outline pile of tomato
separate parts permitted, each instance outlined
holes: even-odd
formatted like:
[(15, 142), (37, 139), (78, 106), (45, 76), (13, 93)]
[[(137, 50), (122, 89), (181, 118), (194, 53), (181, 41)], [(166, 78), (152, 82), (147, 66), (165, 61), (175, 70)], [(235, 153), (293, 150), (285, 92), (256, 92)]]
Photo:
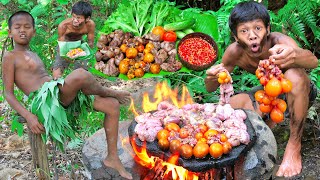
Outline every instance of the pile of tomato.
[(223, 84), (231, 82), (231, 76), (225, 71), (221, 71), (223, 72), (218, 73), (218, 82), (221, 84)]
[(292, 88), (292, 84), (290, 80), (286, 79), (283, 74), (279, 67), (274, 64), (274, 59), (267, 60), (261, 60), (255, 74), (259, 80), (260, 84), (264, 86), (264, 90), (260, 90), (255, 93), (255, 98), (259, 103), (259, 108), (262, 113), (270, 113), (270, 117), (273, 122), (279, 123), (283, 121), (284, 117), (284, 113), (287, 109), (287, 105), (285, 101), (277, 98), (281, 94), (290, 92)]
[(157, 133), (158, 145), (163, 151), (169, 150), (173, 154), (178, 154), (182, 157), (186, 159), (193, 157), (200, 159), (205, 158), (209, 154), (214, 158), (220, 158), (224, 154), (228, 154), (232, 150), (232, 146), (225, 134), (220, 133), (216, 130), (208, 128), (205, 124), (191, 125), (190, 124), (182, 127), (175, 123), (167, 123), (164, 128)]
[[(127, 44), (123, 44), (120, 46), (120, 50), (124, 53), (126, 58), (120, 61), (119, 66), (119, 70), (121, 74), (125, 74), (130, 79), (143, 77), (145, 73), (146, 66), (150, 66), (150, 67), (149, 71), (154, 74), (158, 74), (160, 72), (161, 68), (159, 64), (155, 63), (154, 62), (154, 56), (151, 52), (151, 51), (154, 47), (154, 45), (150, 42), (145, 45), (139, 44), (137, 46), (133, 47), (127, 47)], [(134, 59), (137, 57), (138, 53), (143, 53), (143, 60), (138, 61)]]

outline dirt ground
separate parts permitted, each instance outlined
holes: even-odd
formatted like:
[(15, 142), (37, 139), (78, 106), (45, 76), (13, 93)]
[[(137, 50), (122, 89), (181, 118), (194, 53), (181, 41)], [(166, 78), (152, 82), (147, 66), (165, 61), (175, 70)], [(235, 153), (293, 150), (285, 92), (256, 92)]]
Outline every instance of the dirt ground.
[[(31, 153), (28, 140), (27, 133), (22, 137), (18, 137), (15, 133), (12, 133), (7, 121), (0, 121), (0, 180), (7, 180), (8, 178), (4, 179), (4, 176), (10, 174), (10, 179), (35, 179), (35, 171), (33, 170)], [(320, 169), (320, 130), (314, 120), (307, 119), (305, 127), (304, 134), (302, 141), (303, 172), (298, 176), (291, 179), (304, 179), (308, 180), (319, 179)], [(81, 155), (81, 146), (72, 149), (68, 149), (66, 153), (62, 153), (59, 151), (54, 151), (52, 145), (48, 143), (49, 151), (50, 171), (60, 176), (56, 179), (86, 179), (85, 176), (86, 173), (82, 164)], [(137, 93), (153, 87), (156, 81), (155, 79), (143, 79), (135, 81), (124, 81), (118, 80), (114, 82), (111, 82), (98, 78), (102, 85), (117, 89), (124, 89), (128, 90), (132, 93)], [(277, 164), (280, 164), (286, 143), (289, 136), (289, 132), (288, 119), (285, 122), (277, 126), (273, 129), (278, 145), (278, 155)], [(320, 102), (317, 100), (313, 107), (313, 113), (317, 113), (318, 123), (320, 120)], [(1, 116), (5, 114), (8, 111), (9, 107), (5, 102), (0, 104), (0, 110)], [(70, 178), (71, 173), (74, 178)], [(283, 179), (281, 178), (272, 178), (275, 179)]]

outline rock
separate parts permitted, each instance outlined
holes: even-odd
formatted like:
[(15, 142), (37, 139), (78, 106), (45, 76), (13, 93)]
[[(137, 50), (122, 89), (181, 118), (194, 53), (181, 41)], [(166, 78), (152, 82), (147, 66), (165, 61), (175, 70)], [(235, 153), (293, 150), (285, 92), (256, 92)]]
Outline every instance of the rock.
[(9, 150), (16, 149), (20, 149), (26, 147), (24, 146), (28, 146), (28, 140), (24, 140), (24, 138), (22, 137), (20, 137), (16, 134), (11, 135), (13, 136), (8, 137), (6, 144), (5, 149)]
[(16, 179), (19, 179), (19, 175), (21, 177), (22, 175), (26, 173), (26, 172), (21, 170), (10, 168), (5, 168), (1, 170), (0, 171), (0, 180)]
[(277, 143), (272, 131), (265, 123), (259, 115), (252, 111), (246, 110), (247, 115), (257, 134), (257, 138), (256, 142), (251, 149), (246, 155), (236, 162), (235, 167), (235, 177), (242, 177), (238, 179), (269, 179), (272, 175), (273, 170), (275, 166), (277, 155)]
[[(107, 153), (107, 149), (106, 138), (105, 134), (104, 129), (100, 129), (93, 135), (87, 139), (83, 147), (82, 152), (84, 166), (87, 171), (87, 178), (92, 179), (119, 180), (123, 179), (115, 169), (110, 168), (106, 168), (102, 165), (101, 161), (106, 157)], [(134, 179), (140, 179), (138, 173), (132, 172), (136, 170), (136, 168), (132, 168), (138, 166), (133, 159), (133, 155), (134, 153), (131, 146), (129, 142), (128, 130), (129, 124), (130, 126), (131, 121), (123, 121), (119, 123), (119, 131), (118, 150), (118, 154), (122, 163), (123, 163), (125, 167), (129, 172), (133, 174)]]

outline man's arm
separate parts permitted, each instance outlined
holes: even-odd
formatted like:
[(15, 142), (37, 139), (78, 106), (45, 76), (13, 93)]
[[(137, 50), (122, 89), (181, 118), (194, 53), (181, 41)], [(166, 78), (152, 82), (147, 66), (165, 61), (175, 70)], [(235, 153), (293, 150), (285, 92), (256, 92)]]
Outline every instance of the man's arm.
[(67, 25), (63, 22), (61, 22), (58, 27), (58, 40), (61, 41), (65, 41), (65, 34), (67, 29)]
[(317, 67), (318, 65), (318, 60), (316, 56), (310, 51), (309, 50), (300, 48), (294, 40), (288, 36), (284, 35), (280, 33), (272, 33), (276, 36), (274, 44), (275, 44), (269, 51), (272, 56), (275, 60), (275, 64), (279, 65), (281, 69), (282, 68), (288, 69), (289, 68), (301, 68), (312, 69)]
[(214, 92), (220, 85), (217, 79), (218, 79), (217, 74), (219, 73), (219, 69), (220, 67), (224, 67), (230, 73), (234, 71), (235, 65), (234, 63), (235, 55), (238, 53), (234, 52), (235, 44), (231, 44), (226, 50), (222, 58), (221, 64), (220, 64), (213, 66), (206, 72), (207, 76), (205, 79), (206, 90), (209, 92)]
[(6, 53), (6, 54), (3, 58), (2, 66), (3, 74), (3, 82), (5, 90), (4, 91), (5, 97), (10, 106), (16, 111), (23, 117), (27, 120), (28, 125), (32, 132), (38, 134), (44, 132), (44, 128), (38, 121), (38, 120), (37, 116), (36, 116), (30, 112), (23, 106), (21, 104), (17, 99), (14, 94), (14, 73), (15, 75), (14, 62), (13, 55), (10, 55)]
[(95, 26), (95, 23), (91, 20), (88, 22), (90, 23), (88, 29), (88, 44), (92, 49), (94, 45)]

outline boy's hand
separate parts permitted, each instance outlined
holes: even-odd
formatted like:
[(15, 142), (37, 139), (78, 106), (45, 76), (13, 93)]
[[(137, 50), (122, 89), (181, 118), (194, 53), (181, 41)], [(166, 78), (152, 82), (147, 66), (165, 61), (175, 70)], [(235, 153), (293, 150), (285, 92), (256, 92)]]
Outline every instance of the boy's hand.
[(60, 68), (59, 68), (55, 70), (53, 70), (53, 79), (55, 80), (59, 79), (62, 75)]
[(206, 73), (208, 79), (212, 79), (214, 78), (216, 79), (218, 73), (220, 72), (221, 68), (223, 68), (224, 64), (222, 62), (221, 64), (215, 65), (211, 67), (209, 67), (211, 68), (207, 70)]
[(280, 68), (287, 68), (293, 65), (295, 60), (296, 54), (296, 53), (293, 47), (283, 44), (278, 44), (269, 49), (269, 52), (271, 55), (270, 59), (271, 58), (275, 59), (275, 64), (280, 66)]
[(28, 126), (33, 133), (36, 134), (40, 134), (44, 132), (44, 128), (42, 124), (39, 123), (37, 116), (33, 115), (35, 114), (29, 114), (31, 115), (27, 116), (27, 118), (26, 118)]

